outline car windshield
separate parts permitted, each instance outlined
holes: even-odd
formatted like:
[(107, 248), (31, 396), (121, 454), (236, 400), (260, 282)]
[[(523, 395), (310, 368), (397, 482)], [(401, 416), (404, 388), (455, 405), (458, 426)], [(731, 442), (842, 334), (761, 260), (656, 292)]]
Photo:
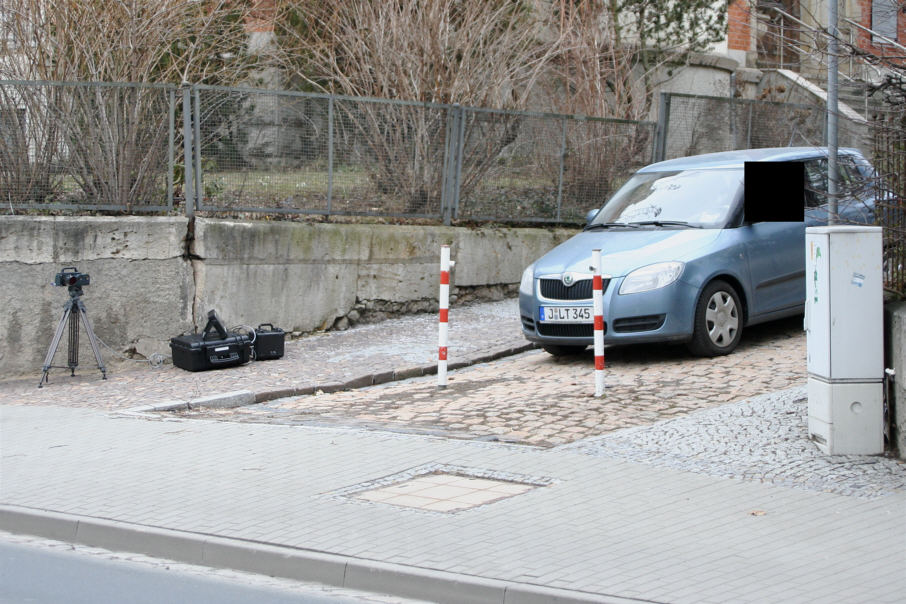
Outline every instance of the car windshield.
[(725, 226), (741, 194), (744, 173), (741, 168), (637, 173), (610, 198), (588, 226), (619, 223), (672, 228), (687, 226), (703, 228), (721, 228)]

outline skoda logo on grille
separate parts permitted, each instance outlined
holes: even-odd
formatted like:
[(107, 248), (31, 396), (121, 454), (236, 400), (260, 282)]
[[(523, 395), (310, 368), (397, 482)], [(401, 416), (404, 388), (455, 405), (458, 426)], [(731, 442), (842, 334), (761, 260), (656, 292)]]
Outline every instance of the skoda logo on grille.
[(575, 282), (575, 276), (570, 273), (564, 273), (561, 278), (562, 282), (564, 286), (568, 287), (572, 286)]

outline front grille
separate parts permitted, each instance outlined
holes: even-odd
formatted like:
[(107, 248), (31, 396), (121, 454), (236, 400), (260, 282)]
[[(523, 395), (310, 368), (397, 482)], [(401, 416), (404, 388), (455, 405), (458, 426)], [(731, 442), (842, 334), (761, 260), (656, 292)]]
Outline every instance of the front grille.
[(538, 333), (543, 336), (562, 337), (584, 337), (593, 338), (593, 323), (567, 324), (555, 324), (538, 323)]
[(617, 319), (613, 321), (613, 328), (615, 332), (635, 332), (656, 330), (663, 326), (665, 319), (665, 314), (651, 315)]
[[(592, 299), (592, 279), (584, 279), (576, 281), (573, 285), (568, 287), (564, 285), (560, 279), (548, 279), (542, 278), (540, 281), (540, 289), (542, 297), (552, 300), (562, 300), (566, 301), (575, 300), (587, 300)], [(606, 291), (609, 283), (609, 279), (603, 279), (603, 291)]]

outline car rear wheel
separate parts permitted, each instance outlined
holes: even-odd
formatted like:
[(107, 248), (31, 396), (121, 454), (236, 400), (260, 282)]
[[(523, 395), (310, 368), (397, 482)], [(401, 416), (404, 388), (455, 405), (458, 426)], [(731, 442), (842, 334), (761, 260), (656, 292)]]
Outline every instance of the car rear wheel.
[(543, 345), (542, 348), (548, 353), (556, 357), (574, 355), (581, 353), (587, 348), (583, 345)]
[(724, 281), (717, 280), (712, 282), (703, 290), (696, 307), (692, 340), (688, 344), (689, 350), (696, 355), (710, 357), (728, 354), (736, 348), (740, 340), (742, 332), (742, 309), (739, 297), (734, 288)]

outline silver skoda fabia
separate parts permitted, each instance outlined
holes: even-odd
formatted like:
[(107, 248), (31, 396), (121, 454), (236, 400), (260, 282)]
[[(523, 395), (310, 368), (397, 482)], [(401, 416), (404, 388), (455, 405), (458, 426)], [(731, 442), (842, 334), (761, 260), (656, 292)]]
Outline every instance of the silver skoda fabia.
[[(520, 312), (524, 335), (553, 355), (577, 353), (593, 342), (591, 253), (595, 249), (601, 249), (604, 292), (605, 345), (651, 342), (685, 342), (694, 354), (708, 356), (727, 354), (737, 346), (745, 326), (802, 313), (805, 299), (805, 226), (827, 223), (827, 149), (810, 147), (745, 150), (695, 156), (655, 163), (634, 174), (590, 219), (585, 229), (526, 268), (520, 284)], [(805, 174), (805, 222), (748, 222), (744, 210), (744, 162), (803, 162)], [(841, 149), (838, 154), (839, 184), (845, 195), (839, 202), (840, 222), (871, 223), (873, 214), (873, 169), (867, 160), (855, 149)]]

